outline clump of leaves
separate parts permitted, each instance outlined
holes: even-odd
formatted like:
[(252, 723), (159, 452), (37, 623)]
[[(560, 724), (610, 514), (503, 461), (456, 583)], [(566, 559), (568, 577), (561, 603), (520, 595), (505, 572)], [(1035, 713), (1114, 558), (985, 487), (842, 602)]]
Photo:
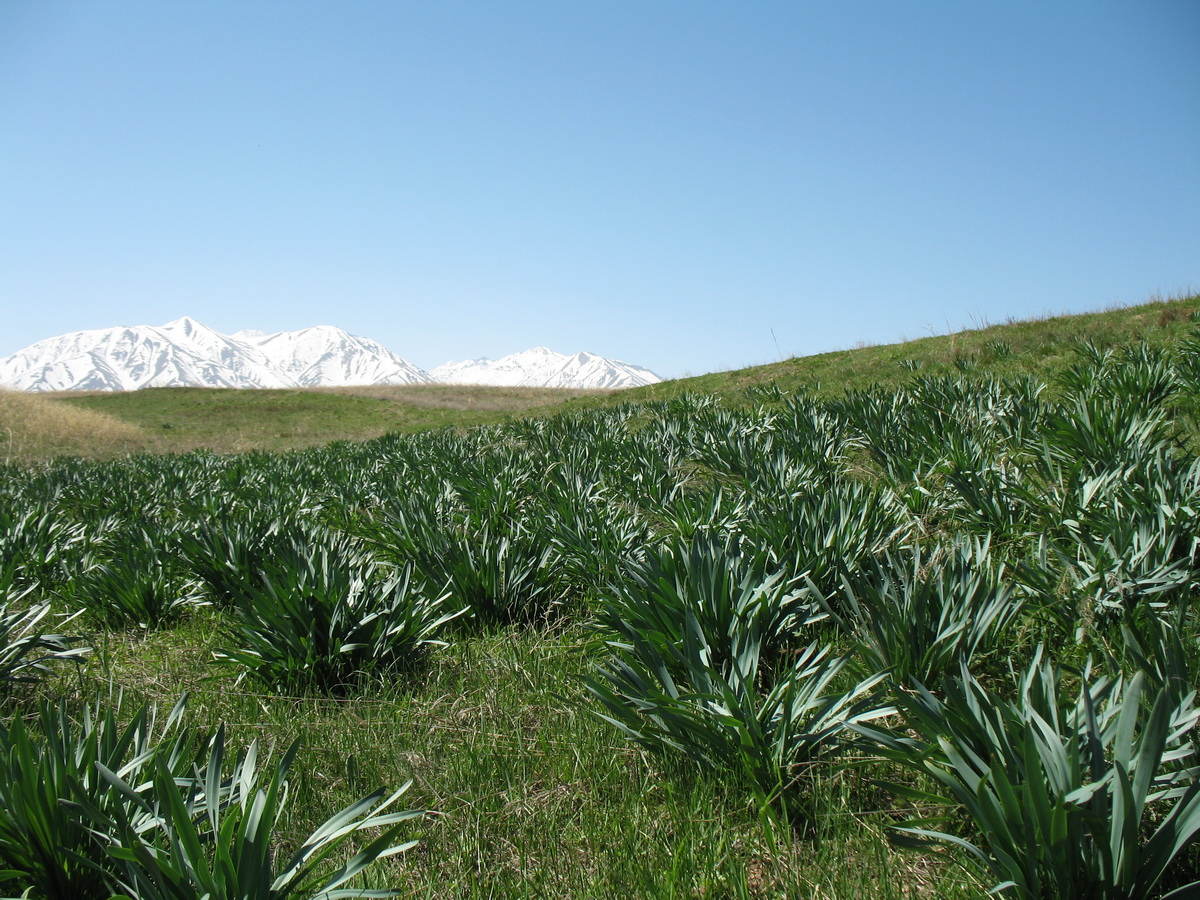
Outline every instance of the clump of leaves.
[(393, 504), (385, 513), (366, 526), (372, 546), (385, 558), (410, 569), (425, 593), (447, 593), (457, 607), (464, 610), (472, 621), (485, 625), (544, 622), (552, 617), (561, 600), (560, 579), (552, 564), (554, 549), (550, 541), (524, 522), (517, 511), (500, 512), (503, 497), (496, 497), (498, 508), (480, 512), (464, 507), (450, 486), (437, 497), (412, 496)]
[(1004, 583), (1004, 566), (991, 560), (989, 540), (966, 540), (923, 557), (917, 550), (907, 559), (890, 554), (888, 565), (877, 565), (875, 580), (864, 580), (856, 590), (847, 584), (837, 598), (825, 598), (809, 585), (817, 600), (853, 643), (859, 664), (867, 673), (886, 672), (894, 683), (902, 687), (916, 682), (933, 687), (961, 663), (997, 647), (1023, 609), (1023, 598)]
[(239, 588), (234, 619), (228, 633), (229, 647), (218, 651), (218, 657), (232, 661), (260, 683), (283, 691), (340, 691), (369, 675), (403, 670), (416, 664), (426, 649), (441, 644), (438, 637), (446, 623), (462, 612), (448, 608), (446, 595), (432, 596), (411, 587), (408, 571), (384, 567), (365, 557), (357, 546), (344, 536), (316, 532), (293, 542)]
[(47, 672), (49, 663), (66, 660), (76, 660), (91, 650), (87, 647), (72, 647), (69, 636), (47, 630), (47, 620), (51, 613), (51, 604), (47, 602), (26, 606), (22, 604), (23, 595), (8, 597), (0, 602), (0, 692), (6, 692), (12, 684), (36, 681)]
[(1002, 360), (1010, 358), (1013, 352), (1013, 348), (1009, 342), (999, 339), (994, 339), (986, 342), (984, 346), (987, 352), (995, 359)]
[(177, 619), (184, 611), (204, 604), (198, 583), (186, 577), (175, 561), (175, 549), (169, 537), (142, 522), (111, 537), (102, 555), (78, 575), (71, 591), (73, 601), (82, 606), (91, 619), (113, 628), (134, 627), (154, 629)]
[(848, 661), (815, 644), (789, 650), (790, 633), (808, 612), (803, 598), (778, 574), (762, 578), (756, 564), (710, 538), (698, 535), (692, 542), (667, 546), (634, 569), (631, 581), (620, 588), (605, 610), (604, 623), (614, 634), (606, 643), (612, 654), (586, 686), (608, 711), (601, 716), (642, 746), (664, 755), (680, 754), (704, 768), (741, 776), (764, 804), (787, 796), (813, 763), (838, 751), (847, 740), (849, 725), (878, 719), (892, 711), (877, 701), (874, 690), (884, 676), (873, 676), (841, 690), (835, 686)]
[[(398, 896), (402, 891), (343, 887), (377, 860), (409, 850), (416, 842), (397, 842), (403, 824), (424, 814), (418, 810), (386, 812), (408, 788), (408, 783), (390, 795), (380, 789), (335, 814), (311, 833), (288, 859), (277, 859), (277, 832), (283, 825), (289, 791), (288, 775), (299, 745), (294, 743), (273, 765), (256, 740), (240, 755), (227, 752), (223, 727), (212, 739), (208, 753), (185, 778), (178, 778), (161, 758), (156, 758), (146, 788), (102, 765), (97, 768), (107, 784), (127, 802), (107, 812), (88, 805), (84, 810), (97, 830), (107, 836), (109, 856), (116, 862), (118, 884), (133, 900), (199, 900), (236, 897), (245, 900), (328, 900), (335, 898)], [(333, 861), (347, 841), (369, 831), (365, 844), (330, 873)]]
[[(143, 706), (122, 726), (120, 702), (85, 708), (77, 721), (65, 704), (42, 706), (34, 728), (18, 718), (10, 725), (0, 725), (0, 890), (22, 891), (24, 897), (102, 900), (116, 896), (141, 900), (230, 897), (271, 899), (391, 896), (398, 892), (342, 888), (374, 861), (413, 846), (396, 840), (401, 824), (422, 814), (418, 811), (387, 812), (408, 786), (390, 795), (378, 790), (330, 817), (281, 866), (276, 856), (288, 792), (288, 773), (298, 748), (294, 745), (272, 765), (255, 740), (241, 755), (228, 752), (224, 727), (208, 738), (180, 726), (184, 704), (181, 700), (160, 727), (152, 708)], [(364, 844), (337, 867), (332, 858), (348, 840), (370, 830)]]
[(188, 764), (188, 736), (177, 728), (182, 704), (177, 705), (160, 728), (149, 706), (135, 711), (127, 724), (118, 724), (119, 704), (84, 708), (77, 722), (65, 705), (42, 704), (33, 728), (18, 716), (8, 725), (0, 724), (0, 871), (0, 885), (15, 885), (32, 897), (94, 899), (110, 898), (115, 887), (114, 867), (107, 851), (107, 839), (79, 814), (80, 804), (112, 816), (127, 799), (101, 776), (101, 769), (117, 773), (139, 786), (150, 761), (156, 757), (173, 778), (183, 774)]
[[(991, 891), (1021, 898), (1122, 898), (1151, 896), (1170, 865), (1200, 834), (1200, 771), (1190, 737), (1200, 720), (1194, 689), (1182, 698), (1168, 687), (1150, 691), (1141, 672), (1127, 679), (1086, 678), (1073, 697), (1040, 650), (1023, 678), (1016, 701), (995, 696), (963, 668), (960, 677), (949, 681), (941, 698), (920, 687), (900, 698), (907, 725), (921, 736), (917, 740), (859, 726), (859, 730), (876, 738), (896, 761), (927, 773), (946, 791), (943, 795), (895, 785), (893, 789), (915, 799), (964, 808), (978, 835), (969, 839), (938, 829), (941, 819), (915, 820), (898, 832), (912, 844), (947, 843), (963, 849), (984, 863), (999, 881)], [(1194, 897), (1200, 881), (1168, 894), (1173, 898)]]
[(253, 580), (260, 569), (287, 548), (288, 544), (303, 538), (304, 530), (296, 520), (255, 510), (236, 516), (223, 512), (201, 522), (198, 527), (181, 536), (181, 548), (189, 566), (205, 586), (213, 602), (220, 607), (232, 606), (248, 580)]

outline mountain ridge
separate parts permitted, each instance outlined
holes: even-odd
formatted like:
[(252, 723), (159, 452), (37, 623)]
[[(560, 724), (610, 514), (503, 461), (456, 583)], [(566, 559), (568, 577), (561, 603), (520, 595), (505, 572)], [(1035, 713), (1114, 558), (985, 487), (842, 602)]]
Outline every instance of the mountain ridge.
[(583, 352), (570, 357), (542, 346), (494, 360), (480, 359), (446, 364), (431, 371), (422, 370), (375, 341), (329, 325), (272, 333), (247, 329), (224, 335), (185, 315), (162, 326), (122, 326), (73, 332), (39, 341), (0, 360), (0, 386), (23, 391), (119, 391), (155, 387), (184, 386), (243, 388), (278, 388), (435, 383), (515, 385), (545, 387), (622, 388), (656, 383), (662, 379), (647, 369)]
[(573, 355), (559, 354), (544, 345), (493, 360), (482, 358), (460, 362), (450, 362), (429, 371), (433, 378), (444, 383), (507, 386), (618, 388), (645, 386), (662, 381), (656, 374), (647, 369), (582, 351)]

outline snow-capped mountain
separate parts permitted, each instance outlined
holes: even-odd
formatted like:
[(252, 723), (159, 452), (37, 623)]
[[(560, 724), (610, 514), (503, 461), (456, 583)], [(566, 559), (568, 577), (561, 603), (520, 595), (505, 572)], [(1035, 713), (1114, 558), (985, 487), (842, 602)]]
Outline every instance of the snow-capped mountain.
[(321, 325), (297, 331), (271, 334), (249, 331), (236, 332), (233, 337), (256, 348), (265, 355), (275, 369), (294, 379), (299, 386), (327, 386), (418, 383), (431, 380), (429, 374), (389, 351), (380, 344), (367, 338), (351, 335), (333, 326)]
[(485, 358), (460, 362), (450, 362), (432, 369), (430, 374), (434, 380), (447, 383), (515, 386), (614, 388), (633, 387), (660, 382), (660, 378), (648, 369), (584, 352), (569, 356), (542, 346), (493, 360)]
[(404, 384), (430, 381), (429, 375), (376, 343), (329, 326), (275, 334), (248, 331), (225, 336), (185, 316), (163, 326), (130, 326), (77, 332), (42, 341), (0, 360), (0, 385), (25, 391), (86, 390), (131, 390), (145, 387), (182, 386), (269, 388), (352, 384)]
[(261, 388), (420, 383), (436, 381), (453, 383), (588, 388), (630, 387), (661, 381), (650, 370), (582, 352), (570, 357), (541, 346), (494, 361), (482, 359), (444, 365), (427, 373), (373, 341), (325, 324), (293, 332), (266, 333), (249, 329), (225, 336), (186, 316), (162, 326), (125, 326), (76, 332), (38, 342), (0, 361), (0, 386), (27, 391), (92, 390), (132, 390), (145, 387), (186, 386)]

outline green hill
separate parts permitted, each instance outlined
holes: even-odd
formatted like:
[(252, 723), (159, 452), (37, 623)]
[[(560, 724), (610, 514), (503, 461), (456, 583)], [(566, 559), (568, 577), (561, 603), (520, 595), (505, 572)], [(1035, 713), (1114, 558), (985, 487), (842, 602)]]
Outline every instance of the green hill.
[[(190, 388), (160, 388), (131, 392), (63, 393), (39, 396), (35, 402), (0, 405), (0, 432), (9, 444), (8, 458), (23, 462), (65, 454), (103, 458), (126, 452), (170, 453), (205, 448), (220, 452), (275, 451), (317, 446), (337, 440), (369, 440), (391, 432), (410, 433), (446, 426), (463, 427), (497, 423), (525, 416), (671, 398), (685, 393), (714, 394), (735, 402), (754, 398), (757, 391), (773, 385), (786, 392), (802, 387), (828, 397), (868, 386), (895, 386), (915, 376), (970, 372), (1008, 377), (1025, 374), (1048, 380), (1078, 359), (1074, 350), (1086, 342), (1107, 350), (1143, 341), (1153, 347), (1172, 346), (1191, 333), (1200, 317), (1200, 294), (1098, 312), (1010, 322), (887, 345), (859, 347), (621, 391), (598, 391), (445, 385), (424, 385), (294, 390), (241, 390)], [(68, 409), (101, 415), (74, 426), (62, 424), (74, 420)]]
[(620, 393), (621, 401), (660, 400), (687, 392), (735, 397), (772, 382), (785, 391), (804, 385), (828, 396), (873, 385), (895, 386), (909, 379), (914, 371), (932, 375), (975, 370), (1004, 377), (1025, 374), (1047, 380), (1076, 361), (1075, 349), (1088, 341), (1101, 349), (1115, 349), (1144, 341), (1153, 348), (1175, 344), (1189, 334), (1200, 320), (1200, 293), (1097, 312), (1015, 321), (886, 345), (866, 346), (791, 359), (781, 362), (675, 380)]
[(337, 440), (365, 441), (389, 433), (409, 433), (449, 425), (462, 427), (496, 423), (520, 414), (557, 406), (569, 398), (585, 396), (594, 392), (551, 389), (446, 385), (405, 385), (287, 390), (243, 390), (200, 388), (156, 388), (130, 392), (60, 393), (49, 396), (46, 402), (102, 414), (140, 430), (142, 438), (139, 449), (146, 452), (184, 452), (205, 447), (219, 452), (276, 451), (318, 446)]
[[(127, 416), (143, 446), (324, 444), (292, 452), (148, 454), (0, 467), (0, 894), (35, 897), (200, 896), (199, 878), (218, 857), (245, 884), (273, 883), (260, 849), (271, 845), (278, 863), (343, 834), (351, 841), (318, 868), (321, 880), (388, 850), (354, 886), (406, 897), (718, 898), (799, 897), (966, 900), (990, 894), (1080, 900), (1195, 896), (1200, 884), (1200, 518), (1198, 297), (1011, 325), (802, 359), (599, 397), (434, 387), (333, 392), (149, 391), (126, 395), (9, 398), (60, 418), (58, 449), (100, 442), (98, 424)], [(398, 819), (363, 820), (367, 808), (407, 783)], [(422, 433), (333, 441), (399, 427)], [(509, 418), (497, 427), (432, 428)]]

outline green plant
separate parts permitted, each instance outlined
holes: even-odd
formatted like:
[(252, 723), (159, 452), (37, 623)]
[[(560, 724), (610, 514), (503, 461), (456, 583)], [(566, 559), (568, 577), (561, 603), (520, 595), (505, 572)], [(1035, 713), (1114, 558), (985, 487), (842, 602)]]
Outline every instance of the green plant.
[(126, 725), (118, 723), (119, 702), (112, 707), (85, 707), (77, 723), (65, 705), (42, 704), (33, 729), (19, 717), (0, 727), (0, 885), (13, 886), (43, 900), (98, 900), (112, 896), (114, 870), (107, 853), (107, 837), (78, 813), (81, 805), (115, 816), (127, 799), (101, 776), (101, 769), (116, 772), (144, 791), (144, 776), (154, 758), (173, 779), (187, 770), (189, 736), (177, 728), (183, 703), (177, 705), (160, 728), (150, 707), (139, 708)]
[(23, 504), (0, 504), (0, 583), (19, 588), (31, 588), (43, 594), (64, 580), (69, 561), (75, 558), (82, 542), (82, 528), (55, 510), (47, 500), (30, 498)]
[(782, 571), (791, 579), (805, 579), (826, 594), (873, 577), (875, 559), (901, 543), (913, 532), (914, 522), (891, 490), (848, 478), (813, 479), (811, 483), (781, 495), (751, 494), (740, 550), (761, 559), (761, 571)]
[(410, 586), (408, 570), (388, 569), (368, 560), (347, 537), (321, 533), (297, 541), (240, 586), (234, 617), (227, 634), (230, 646), (218, 651), (218, 657), (234, 662), (258, 682), (282, 690), (341, 690), (368, 675), (395, 672), (416, 665), (425, 649), (440, 644), (438, 638), (445, 624), (462, 612), (447, 608), (447, 595), (429, 595)]
[(607, 605), (602, 621), (616, 636), (606, 642), (612, 655), (585, 684), (607, 710), (603, 717), (641, 745), (660, 754), (680, 753), (706, 769), (735, 774), (746, 781), (763, 803), (784, 801), (812, 764), (842, 748), (850, 724), (870, 721), (890, 713), (872, 694), (883, 675), (864, 679), (844, 690), (834, 689), (847, 660), (830, 656), (830, 648), (813, 644), (789, 652), (785, 647), (790, 633), (806, 615), (807, 607), (779, 574), (760, 580), (753, 565), (706, 537), (667, 547), (634, 569), (630, 580)]
[(63, 634), (48, 633), (42, 624), (50, 614), (52, 605), (48, 602), (26, 606), (21, 604), (24, 594), (19, 594), (0, 601), (0, 691), (6, 691), (15, 683), (35, 681), (48, 671), (48, 663), (66, 660), (76, 660), (90, 651), (89, 647), (71, 647), (71, 639)]
[(960, 372), (964, 374), (970, 374), (976, 371), (978, 367), (978, 360), (974, 357), (959, 355), (955, 355), (952, 360), (954, 367)]
[[(914, 846), (945, 842), (968, 852), (989, 867), (997, 881), (991, 892), (1024, 898), (1121, 898), (1150, 896), (1170, 865), (1200, 834), (1200, 766), (1196, 766), (1195, 747), (1188, 739), (1200, 720), (1194, 689), (1180, 701), (1166, 688), (1146, 695), (1146, 678), (1139, 673), (1128, 679), (1087, 678), (1074, 698), (1064, 687), (1060, 676), (1039, 651), (1022, 680), (1017, 700), (1004, 699), (987, 690), (963, 667), (960, 677), (949, 681), (941, 698), (922, 688), (900, 697), (906, 725), (921, 735), (916, 741), (858, 725), (859, 731), (878, 739), (895, 761), (924, 771), (947, 792), (940, 795), (902, 786), (892, 787), (912, 799), (962, 806), (979, 836), (970, 839), (936, 828), (941, 818), (914, 820), (898, 831)], [(1200, 889), (1199, 881), (1168, 895), (1181, 900)]]
[(297, 520), (267, 510), (243, 511), (234, 515), (225, 508), (214, 515), (200, 519), (196, 528), (186, 532), (180, 538), (181, 549), (190, 568), (204, 583), (213, 602), (223, 608), (232, 606), (248, 580), (255, 578), (258, 571), (268, 564), (292, 542), (303, 539), (306, 530)]
[(614, 502), (600, 483), (572, 480), (565, 483), (552, 481), (553, 489), (546, 501), (546, 535), (553, 549), (551, 564), (568, 593), (589, 596), (600, 592), (605, 585), (619, 579), (628, 566), (639, 559), (650, 539), (650, 528), (642, 517)]
[(80, 572), (71, 588), (71, 601), (80, 605), (91, 619), (113, 628), (135, 626), (146, 630), (164, 626), (187, 610), (204, 604), (199, 584), (179, 571), (170, 539), (149, 523), (139, 523), (110, 538), (102, 556)]
[[(751, 788), (760, 802), (789, 804), (815, 763), (835, 755), (850, 741), (850, 726), (886, 716), (893, 711), (879, 702), (873, 691), (883, 676), (863, 680), (840, 692), (833, 687), (848, 660), (829, 656), (830, 648), (810, 645), (797, 651), (789, 666), (775, 673), (775, 682), (769, 689), (756, 687), (757, 660), (752, 657), (738, 660), (742, 668), (722, 675), (707, 666), (700, 644), (689, 641), (675, 659), (667, 661), (659, 646), (637, 639), (628, 645), (610, 645), (617, 653), (599, 669), (600, 678), (587, 679), (588, 690), (609, 710), (603, 717), (640, 745), (663, 756), (678, 753), (707, 770), (736, 776)], [(690, 669), (687, 680), (672, 678), (667, 671), (673, 665)]]
[[(613, 634), (619, 641), (648, 640), (661, 647), (665, 660), (675, 659), (675, 652), (691, 639), (697, 642), (706, 665), (719, 673), (758, 665), (760, 658), (767, 667), (780, 657), (798, 625), (808, 617), (809, 605), (795, 584), (780, 573), (762, 573), (761, 562), (749, 553), (742, 553), (736, 542), (700, 532), (687, 539), (675, 538), (660, 547), (649, 550), (643, 560), (628, 567), (623, 579), (609, 586), (609, 597), (598, 617), (601, 628)], [(672, 672), (682, 677), (692, 664), (680, 657), (681, 668)]]
[(996, 648), (1022, 610), (1024, 598), (1004, 584), (1004, 567), (991, 561), (990, 540), (967, 540), (925, 555), (914, 549), (910, 559), (891, 555), (887, 565), (877, 566), (874, 580), (863, 579), (858, 589), (847, 585), (839, 595), (827, 598), (810, 586), (818, 601), (852, 643), (858, 664), (865, 673), (885, 672), (897, 686), (906, 687), (916, 682), (934, 687), (962, 661), (968, 662), (977, 654)]
[[(107, 853), (118, 863), (117, 881), (133, 900), (235, 900), (332, 900), (336, 898), (397, 896), (401, 891), (345, 888), (346, 884), (378, 859), (407, 851), (416, 841), (396, 843), (402, 825), (424, 814), (417, 810), (385, 812), (409, 788), (406, 784), (390, 796), (380, 789), (335, 814), (309, 835), (286, 861), (276, 860), (278, 836), (289, 795), (288, 774), (299, 745), (294, 744), (271, 766), (262, 758), (257, 740), (228, 764), (223, 728), (212, 739), (207, 758), (195, 766), (189, 778), (178, 778), (160, 758), (155, 760), (147, 789), (141, 789), (105, 765), (96, 766), (102, 778), (127, 802), (108, 811), (89, 805), (85, 809), (95, 828), (108, 837)], [(330, 874), (332, 859), (347, 841), (372, 831), (365, 844)]]
[(1121, 626), (1121, 639), (1116, 652), (1116, 665), (1125, 671), (1141, 672), (1151, 689), (1164, 691), (1177, 703), (1181, 703), (1195, 688), (1200, 670), (1200, 641), (1195, 631), (1194, 613), (1184, 609), (1175, 609), (1166, 615), (1148, 610), (1126, 617)]
[(984, 347), (993, 358), (1000, 360), (1005, 360), (1010, 358), (1013, 353), (1012, 345), (1008, 342), (1001, 339), (994, 339), (986, 342)]
[(432, 502), (415, 496), (395, 504), (367, 526), (370, 544), (382, 556), (411, 570), (422, 591), (431, 594), (445, 594), (458, 609), (482, 625), (541, 622), (551, 619), (561, 599), (560, 583), (551, 566), (553, 546), (519, 520), (488, 515), (474, 516), (456, 506), (454, 499), (438, 498)]

